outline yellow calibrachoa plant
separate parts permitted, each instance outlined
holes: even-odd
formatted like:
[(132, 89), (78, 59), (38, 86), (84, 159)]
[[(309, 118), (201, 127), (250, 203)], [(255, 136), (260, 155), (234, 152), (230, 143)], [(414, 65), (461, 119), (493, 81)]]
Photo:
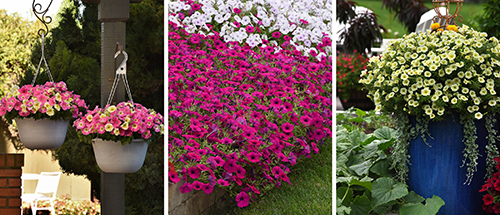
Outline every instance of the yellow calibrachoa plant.
[(455, 26), (449, 25), (446, 31), (429, 30), (425, 33), (412, 33), (393, 42), (386, 50), (381, 57), (377, 56), (370, 59), (366, 70), (362, 72), (360, 83), (364, 84), (376, 106), (377, 111), (395, 112), (403, 111), (411, 115), (428, 117), (430, 119), (439, 119), (452, 110), (467, 115), (476, 119), (480, 119), (487, 113), (496, 112), (500, 99), (496, 92), (500, 83), (500, 50), (500, 44), (494, 36), (488, 39), (486, 33), (477, 32), (465, 25), (459, 29)]
[(479, 154), (479, 147), (476, 141), (476, 129), (474, 120), (484, 119), (488, 133), (488, 144), (486, 148), (486, 166), (487, 176), (493, 174), (496, 163), (493, 159), (499, 156), (499, 152), (495, 140), (497, 135), (493, 125), (500, 110), (500, 98), (497, 93), (500, 89), (500, 52), (500, 45), (498, 39), (494, 37), (488, 38), (486, 33), (478, 32), (464, 25), (460, 28), (450, 25), (444, 30), (437, 24), (426, 32), (412, 33), (392, 42), (381, 56), (372, 57), (369, 61), (366, 69), (362, 73), (360, 81), (368, 91), (376, 106), (376, 110), (392, 114), (393, 112), (396, 119), (398, 139), (391, 154), (393, 161), (392, 165), (396, 170), (400, 181), (406, 181), (407, 164), (409, 161), (407, 153), (410, 142), (419, 133), (425, 142), (428, 134), (427, 126), (429, 122), (442, 120), (448, 114), (458, 115), (460, 122), (463, 126), (463, 140), (456, 144), (464, 144), (464, 164), (467, 168), (467, 178), (465, 183), (470, 183), (477, 169)]

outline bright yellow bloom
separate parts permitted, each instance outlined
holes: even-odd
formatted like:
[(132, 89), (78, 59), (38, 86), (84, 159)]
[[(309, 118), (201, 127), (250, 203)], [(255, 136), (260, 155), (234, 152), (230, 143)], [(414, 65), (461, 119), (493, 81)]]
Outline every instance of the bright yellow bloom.
[(433, 23), (432, 25), (431, 23), (431, 28), (432, 30), (436, 30), (436, 29), (440, 28), (440, 24), (438, 23)]
[(458, 30), (457, 26), (453, 25), (448, 25), (446, 28), (446, 30), (449, 30), (457, 32)]

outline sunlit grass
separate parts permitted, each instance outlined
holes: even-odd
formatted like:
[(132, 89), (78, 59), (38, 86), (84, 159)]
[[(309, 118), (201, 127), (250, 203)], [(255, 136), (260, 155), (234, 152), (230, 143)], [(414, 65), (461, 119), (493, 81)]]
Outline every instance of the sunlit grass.
[(254, 203), (247, 207), (243, 208), (237, 207), (233, 199), (228, 199), (229, 202), (225, 208), (212, 208), (209, 214), (236, 214), (241, 215), (270, 214), (322, 214), (329, 215), (333, 213), (332, 190), (332, 139), (330, 138), (321, 146), (317, 145), (320, 150), (320, 154), (314, 154), (310, 159), (306, 158), (302, 159), (299, 163), (291, 168), (292, 172), (288, 175), (292, 184), (285, 183), (279, 188), (273, 189), (269, 192), (258, 202)]

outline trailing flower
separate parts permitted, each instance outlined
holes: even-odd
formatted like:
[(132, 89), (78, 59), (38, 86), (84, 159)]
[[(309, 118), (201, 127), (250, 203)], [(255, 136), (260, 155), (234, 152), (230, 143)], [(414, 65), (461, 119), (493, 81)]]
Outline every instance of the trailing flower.
[(144, 139), (149, 143), (158, 140), (164, 132), (163, 116), (151, 109), (148, 109), (137, 103), (126, 102), (122, 102), (116, 105), (107, 105), (103, 108), (96, 107), (94, 110), (89, 111), (82, 117), (76, 120), (73, 125), (77, 130), (79, 138), (84, 142), (90, 143), (92, 139), (99, 138), (109, 141), (121, 142), (123, 145), (129, 143), (134, 139)]
[[(360, 83), (364, 84), (376, 106), (377, 111), (401, 113), (416, 117), (419, 122), (437, 121), (444, 119), (445, 115), (452, 113), (458, 113), (464, 126), (464, 134), (468, 134), (464, 138), (468, 172), (468, 181), (473, 177), (477, 163), (477, 145), (474, 141), (475, 128), (472, 121), (481, 119), (486, 115), (497, 113), (500, 99), (496, 92), (500, 85), (499, 59), (500, 55), (500, 45), (498, 39), (494, 37), (487, 38), (487, 34), (483, 32), (478, 32), (464, 25), (460, 28), (450, 25), (444, 30), (437, 24), (432, 24), (432, 30), (425, 33), (412, 33), (393, 42), (386, 50), (381, 57), (372, 57), (368, 62), (367, 70), (363, 71)], [(420, 133), (424, 135), (425, 129), (420, 129)], [(403, 162), (403, 159), (395, 162)], [(492, 166), (491, 162), (487, 165)]]
[(47, 82), (43, 85), (38, 85), (34, 86), (30, 85), (25, 85), (21, 87), (16, 86), (4, 97), (0, 101), (0, 116), (5, 116), (9, 123), (14, 119), (32, 118), (36, 120), (38, 119), (47, 118), (53, 120), (67, 120), (71, 118), (75, 118), (80, 117), (87, 108), (85, 101), (71, 91), (67, 90), (66, 83), (62, 82), (55, 83), (51, 82)]
[[(168, 137), (169, 151), (169, 182), (184, 184), (179, 188), (182, 193), (201, 190), (208, 194), (217, 186), (226, 190), (234, 197), (238, 207), (245, 207), (272, 188), (281, 186), (285, 183), (291, 184), (289, 177), (290, 169), (302, 157), (308, 157), (315, 153), (319, 153), (318, 144), (323, 144), (326, 138), (332, 136), (332, 72), (332, 59), (312, 60), (298, 52), (287, 50), (276, 51), (273, 47), (257, 47), (256, 51), (248, 46), (234, 42), (224, 43), (218, 35), (206, 36), (199, 34), (191, 34), (182, 29), (176, 29), (172, 24), (169, 33), (169, 133)], [(190, 38), (198, 38), (195, 42)]]

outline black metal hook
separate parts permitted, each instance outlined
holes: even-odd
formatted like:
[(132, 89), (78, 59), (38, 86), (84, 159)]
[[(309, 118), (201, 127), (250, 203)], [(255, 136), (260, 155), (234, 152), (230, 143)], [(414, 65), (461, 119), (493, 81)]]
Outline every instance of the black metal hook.
[[(48, 31), (48, 26), (46, 25), (52, 22), (52, 18), (50, 16), (46, 16), (46, 14), (51, 5), (53, 1), (54, 0), (51, 0), (48, 7), (44, 10), (42, 10), (42, 5), (39, 3), (34, 4), (36, 0), (33, 0), (32, 8), (35, 16), (36, 16), (38, 20), (40, 20), (45, 27), (45, 29), (39, 29), (38, 32), (39, 35), (42, 36), (42, 34), (47, 35)], [(37, 7), (39, 7), (38, 11), (37, 8)]]

